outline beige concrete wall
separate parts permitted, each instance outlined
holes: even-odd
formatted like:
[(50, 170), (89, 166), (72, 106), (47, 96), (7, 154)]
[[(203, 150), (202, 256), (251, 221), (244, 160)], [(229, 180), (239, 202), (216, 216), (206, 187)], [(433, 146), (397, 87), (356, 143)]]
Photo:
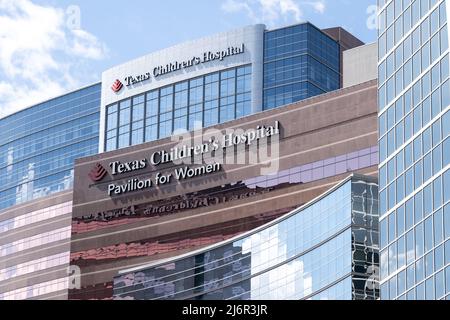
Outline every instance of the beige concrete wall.
[(378, 78), (377, 71), (377, 61), (378, 57), (377, 50), (377, 43), (372, 43), (344, 51), (343, 56), (343, 86), (344, 88), (356, 85), (368, 81), (373, 80)]

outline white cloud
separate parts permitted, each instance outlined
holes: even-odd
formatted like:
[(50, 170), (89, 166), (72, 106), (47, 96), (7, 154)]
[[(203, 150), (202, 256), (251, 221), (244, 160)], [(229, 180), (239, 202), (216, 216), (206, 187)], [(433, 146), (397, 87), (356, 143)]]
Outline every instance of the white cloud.
[(256, 18), (254, 15), (253, 9), (250, 7), (249, 3), (245, 2), (241, 2), (234, 0), (227, 0), (226, 2), (222, 4), (222, 10), (223, 10), (228, 13), (233, 13), (237, 12), (244, 11), (249, 15), (252, 20)]
[(95, 36), (85, 31), (80, 29), (81, 30), (73, 30), (73, 43), (71, 47), (71, 52), (73, 55), (83, 57), (89, 59), (93, 59), (98, 60), (103, 58), (107, 50), (105, 45), (100, 43)]
[(296, 22), (302, 21), (304, 15), (303, 10), (306, 7), (312, 7), (317, 13), (324, 14), (326, 7), (324, 0), (312, 0), (308, 1), (298, 0), (226, 0), (222, 5), (222, 10), (227, 13), (233, 13), (244, 12), (252, 22), (256, 23), (261, 22), (266, 23), (272, 26), (281, 20), (286, 21), (292, 20)]
[(25, 107), (55, 96), (75, 88), (82, 83), (96, 81), (92, 79), (81, 79), (78, 75), (82, 74), (80, 68), (86, 68), (86, 62), (105, 58), (107, 54), (107, 48), (93, 35), (83, 29), (73, 30), (67, 28), (65, 12), (60, 8), (38, 5), (29, 0), (0, 0), (0, 117), (10, 114)]
[(315, 10), (316, 11), (319, 13), (323, 14), (325, 11), (326, 7), (324, 2), (322, 1), (313, 1), (315, 2), (311, 2), (311, 3)]

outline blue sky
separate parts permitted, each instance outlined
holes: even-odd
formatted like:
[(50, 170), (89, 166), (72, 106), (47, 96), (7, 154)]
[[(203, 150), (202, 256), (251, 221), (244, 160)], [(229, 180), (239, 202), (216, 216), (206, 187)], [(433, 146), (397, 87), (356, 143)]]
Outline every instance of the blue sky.
[(0, 85), (0, 117), (75, 88), (99, 81), (103, 70), (115, 65), (160, 49), (188, 40), (255, 23), (264, 23), (270, 28), (308, 20), (320, 28), (342, 26), (365, 42), (376, 41), (376, 30), (372, 26), (375, 0), (166, 0), (133, 0), (129, 1), (109, 0), (0, 0)]

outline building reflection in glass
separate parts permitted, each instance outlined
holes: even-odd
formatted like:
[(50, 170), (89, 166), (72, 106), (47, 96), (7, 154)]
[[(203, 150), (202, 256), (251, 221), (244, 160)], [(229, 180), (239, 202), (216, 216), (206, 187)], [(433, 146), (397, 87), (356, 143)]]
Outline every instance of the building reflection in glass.
[(325, 194), (306, 205), (270, 223), (248, 233), (205, 249), (166, 261), (160, 261), (150, 266), (121, 272), (114, 280), (114, 299), (187, 299), (191, 300), (232, 299), (238, 300), (313, 299), (376, 299), (378, 295), (376, 272), (378, 265), (378, 188), (375, 179), (353, 175)]

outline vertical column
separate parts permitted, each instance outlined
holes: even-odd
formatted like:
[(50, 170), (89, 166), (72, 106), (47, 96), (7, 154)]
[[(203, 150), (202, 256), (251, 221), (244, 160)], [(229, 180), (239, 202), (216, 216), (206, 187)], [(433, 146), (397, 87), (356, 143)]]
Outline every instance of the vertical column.
[(250, 51), (251, 55), (252, 65), (252, 113), (256, 113), (262, 111), (263, 107), (263, 85), (264, 45), (264, 39), (265, 25), (261, 24), (253, 26), (252, 39), (248, 42), (251, 43), (251, 47), (245, 49)]

